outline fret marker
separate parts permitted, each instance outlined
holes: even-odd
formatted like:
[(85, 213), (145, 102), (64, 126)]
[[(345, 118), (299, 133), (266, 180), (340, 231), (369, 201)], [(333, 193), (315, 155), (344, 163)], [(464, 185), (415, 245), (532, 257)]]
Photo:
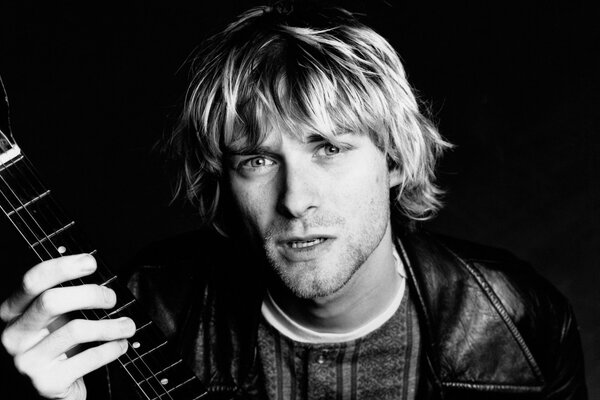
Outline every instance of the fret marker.
[(167, 378), (164, 378), (160, 380), (160, 382), (163, 386), (168, 384), (168, 382), (169, 382)]
[(64, 254), (67, 250), (65, 246), (59, 246), (57, 249), (57, 250), (60, 254)]
[(140, 343), (136, 341), (137, 342), (132, 343), (132, 347), (135, 349), (139, 348), (141, 345)]

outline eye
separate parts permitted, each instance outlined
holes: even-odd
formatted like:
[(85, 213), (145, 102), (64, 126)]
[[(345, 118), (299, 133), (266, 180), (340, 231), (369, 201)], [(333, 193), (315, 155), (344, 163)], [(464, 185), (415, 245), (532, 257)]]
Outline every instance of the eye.
[(332, 144), (328, 143), (329, 144), (325, 144), (319, 149), (318, 153), (321, 155), (326, 156), (334, 156), (340, 153), (341, 151), (340, 147), (338, 147)]
[(246, 168), (251, 168), (255, 169), (270, 166), (274, 164), (274, 161), (269, 159), (265, 157), (255, 157), (246, 160), (241, 163), (240, 166)]

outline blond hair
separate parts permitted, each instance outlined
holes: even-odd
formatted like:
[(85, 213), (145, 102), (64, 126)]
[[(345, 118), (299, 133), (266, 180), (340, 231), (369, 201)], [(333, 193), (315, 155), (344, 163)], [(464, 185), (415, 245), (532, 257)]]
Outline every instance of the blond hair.
[(225, 155), (238, 142), (250, 148), (264, 141), (267, 131), (266, 122), (286, 128), (286, 132), (315, 133), (335, 141), (335, 134), (350, 132), (369, 135), (373, 141), (387, 156), (390, 168), (400, 168), (402, 182), (393, 192), (392, 207), (409, 221), (428, 219), (440, 208), (441, 191), (435, 184), (435, 164), (443, 150), (451, 146), (440, 135), (434, 125), (419, 110), (419, 106), (397, 53), (385, 39), (344, 10), (336, 8), (313, 10), (283, 10), (278, 7), (263, 6), (251, 9), (241, 15), (223, 31), (210, 38), (193, 61), (193, 76), (178, 127), (170, 139), (170, 149), (180, 165), (176, 190), (187, 197), (197, 208), (206, 223), (214, 222), (220, 208), (220, 197)]

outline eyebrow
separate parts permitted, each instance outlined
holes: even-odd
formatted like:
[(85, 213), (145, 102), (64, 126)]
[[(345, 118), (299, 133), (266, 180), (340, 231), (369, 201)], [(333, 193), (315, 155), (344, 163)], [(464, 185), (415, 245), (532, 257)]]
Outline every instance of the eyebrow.
[(306, 143), (310, 144), (315, 143), (317, 143), (325, 141), (329, 141), (331, 140), (326, 137), (318, 134), (311, 134), (306, 137)]
[[(265, 155), (271, 155), (275, 153), (274, 149), (270, 145), (258, 144), (241, 147), (236, 149), (232, 148), (228, 148), (224, 151), (226, 156)], [(307, 135), (305, 139), (307, 144), (327, 142), (337, 146), (341, 146), (341, 144), (336, 138), (351, 135), (351, 132), (342, 132), (329, 137), (314, 133)]]
[(311, 134), (306, 137), (306, 143), (311, 144), (315, 143), (328, 142), (336, 146), (341, 146), (339, 139), (346, 136), (351, 135), (351, 132), (340, 132), (330, 137), (317, 134)]
[(227, 148), (225, 151), (225, 156), (238, 156), (268, 154), (273, 154), (274, 150), (270, 146), (266, 146), (258, 144), (251, 146), (246, 146), (242, 148), (236, 149)]

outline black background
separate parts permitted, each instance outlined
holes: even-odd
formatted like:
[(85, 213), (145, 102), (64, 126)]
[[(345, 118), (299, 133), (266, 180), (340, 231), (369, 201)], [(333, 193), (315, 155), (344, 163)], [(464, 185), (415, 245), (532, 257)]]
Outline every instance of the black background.
[[(366, 13), (364, 19), (392, 42), (402, 56), (411, 81), (429, 107), (444, 136), (457, 146), (440, 165), (440, 182), (448, 191), (445, 210), (426, 227), (440, 232), (508, 249), (530, 262), (572, 301), (581, 329), (591, 398), (600, 398), (600, 251), (599, 128), (598, 109), (600, 102), (598, 13), (586, 1), (522, 2), (518, 4), (457, 1), (443, 4), (420, 2), (345, 1), (349, 9)], [(225, 0), (217, 2), (171, 3), (133, 1), (118, 3), (93, 2), (24, 2), (0, 5), (0, 73), (4, 78), (11, 101), (14, 135), (56, 196), (117, 270), (144, 245), (175, 233), (192, 229), (199, 223), (191, 211), (180, 204), (169, 206), (170, 190), (160, 158), (150, 150), (176, 116), (187, 78), (185, 70), (177, 72), (189, 53), (212, 30), (254, 2)], [(2, 278), (0, 297), (5, 297), (21, 273), (34, 259), (22, 256), (25, 250), (5, 220), (0, 229)], [(13, 376), (0, 374), (8, 382)]]

